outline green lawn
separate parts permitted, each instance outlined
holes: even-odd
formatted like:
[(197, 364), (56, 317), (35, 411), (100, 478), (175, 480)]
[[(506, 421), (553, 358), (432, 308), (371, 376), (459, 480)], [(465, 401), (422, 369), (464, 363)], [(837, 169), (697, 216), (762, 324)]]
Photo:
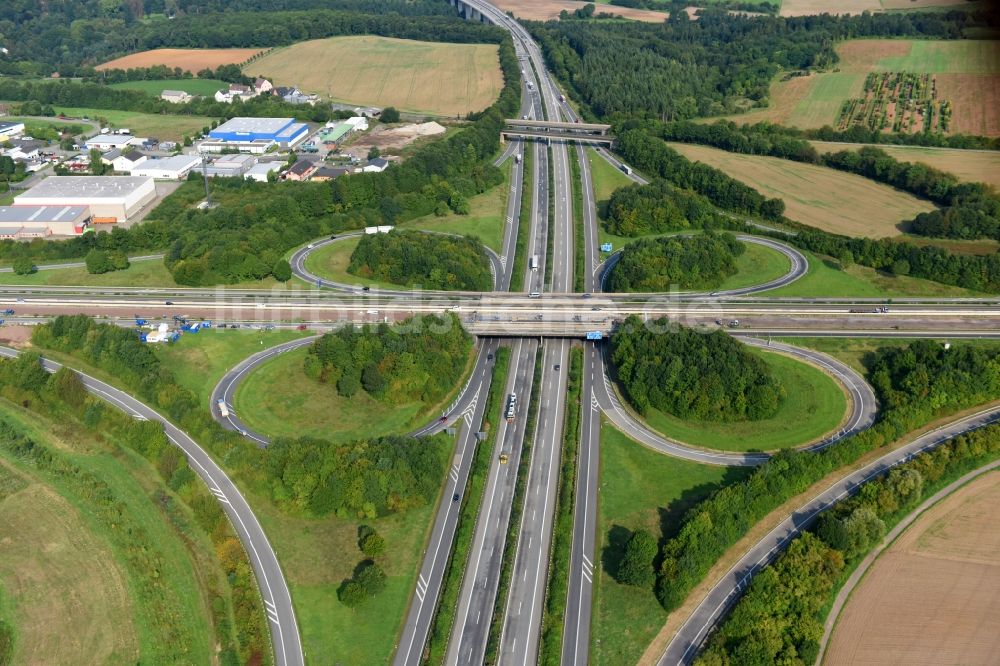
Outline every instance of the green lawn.
[(859, 96), (863, 89), (865, 74), (854, 71), (840, 71), (836, 72), (825, 72), (814, 78), (813, 86), (808, 96), (797, 102), (791, 112), (787, 125), (799, 127), (818, 127), (837, 117), (844, 100)]
[(191, 136), (201, 132), (202, 128), (210, 125), (213, 119), (201, 116), (185, 115), (150, 114), (137, 112), (61, 106), (55, 107), (55, 111), (72, 117), (87, 117), (91, 119), (103, 119), (116, 128), (129, 128), (133, 135), (144, 137), (155, 137), (161, 140), (180, 140), (186, 135)]
[(305, 260), (305, 269), (311, 273), (325, 279), (350, 285), (366, 286), (385, 289), (398, 289), (400, 285), (368, 279), (348, 273), (347, 271), (352, 253), (360, 241), (359, 237), (341, 240), (323, 246), (310, 253)]
[(828, 257), (819, 257), (807, 251), (802, 250), (809, 262), (809, 269), (806, 275), (789, 285), (767, 292), (767, 296), (820, 297), (875, 297), (967, 297), (982, 296), (980, 293), (919, 278), (887, 275), (870, 268), (858, 265), (849, 266), (846, 270), (841, 270), (837, 261)]
[(601, 220), (606, 219), (606, 210), (608, 201), (614, 190), (633, 183), (625, 174), (598, 155), (592, 150), (586, 150), (590, 170), (595, 201), (598, 215)]
[(338, 601), (336, 591), (344, 580), (351, 577), (353, 569), (364, 557), (356, 546), (358, 521), (333, 517), (316, 520), (292, 517), (262, 508), (262, 502), (254, 501), (259, 517), (275, 549), (291, 588), (307, 662), (311, 664), (389, 664), (413, 592), (434, 511), (434, 506), (427, 506), (365, 522), (377, 530), (387, 541), (386, 553), (377, 560), (388, 575), (385, 591), (356, 609), (349, 609)]
[[(418, 400), (399, 404), (391, 404), (373, 399), (361, 390), (350, 399), (338, 395), (335, 385), (318, 382), (307, 377), (302, 368), (306, 350), (302, 349), (285, 353), (264, 363), (246, 377), (234, 396), (234, 406), (241, 419), (253, 429), (271, 436), (314, 436), (340, 443), (392, 433), (401, 434), (421, 425), (436, 414), (441, 405), (430, 405)], [(450, 397), (441, 401), (446, 405), (451, 401)]]
[[(179, 287), (161, 259), (151, 259), (131, 263), (128, 269), (101, 274), (91, 274), (83, 267), (48, 270), (41, 270), (29, 275), (18, 275), (11, 272), (0, 273), (0, 284), (34, 285), (151, 287)], [(227, 288), (274, 289), (302, 289), (302, 284), (294, 281), (281, 283), (270, 277), (263, 280), (223, 286)], [(65, 260), (68, 262), (80, 260)]]
[[(156, 662), (156, 656), (177, 646), (161, 644), (164, 622), (171, 626), (174, 635), (181, 640), (192, 663), (209, 663), (213, 660), (215, 640), (206, 584), (214, 576), (216, 588), (223, 584), (212, 546), (202, 531), (174, 524), (149, 496), (154, 489), (165, 489), (155, 470), (137, 455), (100, 442), (67, 423), (47, 419), (4, 401), (0, 402), (0, 416), (73, 465), (104, 480), (128, 512), (113, 526), (98, 514), (90, 497), (78, 486), (59, 475), (24, 465), (4, 451), (1, 458), (71, 506), (80, 513), (77, 529), (88, 531), (102, 550), (111, 551), (106, 566), (122, 571), (127, 588), (109, 590), (110, 597), (120, 597), (124, 602), (97, 609), (69, 602), (70, 613), (46, 615), (44, 622), (68, 629), (66, 633), (46, 627), (21, 627), (26, 631), (61, 634), (51, 647), (54, 664), (67, 656), (60, 651), (72, 650), (73, 631), (86, 630), (88, 625), (101, 636), (118, 634), (118, 626), (133, 627), (138, 640), (139, 657), (115, 652), (105, 656), (108, 662)], [(74, 574), (86, 576), (93, 558), (109, 556), (82, 552), (59, 565), (58, 560), (22, 560), (19, 566), (28, 567), (56, 562), (64, 571), (47, 571), (36, 578), (33, 587), (22, 586), (23, 597), (15, 600), (18, 610), (28, 611), (47, 595), (73, 594), (72, 590), (48, 589), (49, 575), (75, 585)], [(158, 554), (161, 564), (154, 573), (125, 558), (125, 548), (142, 547)], [(36, 547), (52, 556), (61, 549), (73, 549), (77, 539), (62, 541), (63, 534), (55, 529)], [(147, 597), (140, 582), (155, 575), (168, 595), (157, 602)], [(140, 543), (118, 529), (144, 529), (145, 537)], [(215, 563), (210, 571), (204, 568), (206, 561)], [(102, 611), (112, 611), (111, 615), (90, 615)], [(33, 661), (44, 661), (44, 656), (36, 654)], [(101, 583), (88, 578), (84, 585)], [(193, 524), (190, 514), (184, 511), (186, 520)]]
[(684, 511), (722, 485), (734, 482), (747, 474), (749, 469), (704, 465), (663, 455), (639, 445), (606, 423), (601, 430), (601, 458), (598, 514), (599, 518), (597, 548), (601, 558), (600, 571), (595, 577), (594, 606), (591, 630), (591, 663), (602, 666), (634, 665), (667, 619), (667, 614), (656, 600), (652, 590), (619, 584), (612, 576), (620, 557), (624, 540), (633, 529), (644, 528), (657, 538), (666, 538), (674, 534)]
[(502, 249), (503, 235), (506, 224), (506, 214), (510, 185), (510, 170), (507, 165), (502, 169), (504, 176), (503, 182), (484, 193), (469, 198), (470, 215), (457, 215), (451, 212), (443, 217), (428, 215), (400, 225), (401, 228), (410, 228), (476, 236), (487, 246), (499, 253)]
[(259, 351), (312, 333), (286, 329), (264, 330), (236, 330), (211, 328), (194, 334), (185, 334), (174, 344), (156, 346), (157, 354), (174, 373), (179, 385), (196, 392), (203, 403), (207, 404), (214, 387), (226, 372), (242, 360)]
[(213, 96), (215, 92), (223, 88), (228, 88), (229, 83), (220, 80), (192, 78), (194, 79), (168, 79), (133, 81), (112, 84), (108, 87), (119, 89), (139, 90), (157, 96), (161, 94), (163, 90), (179, 90), (194, 95)]
[(686, 421), (652, 408), (645, 416), (646, 422), (655, 430), (687, 444), (725, 451), (770, 451), (807, 444), (836, 429), (847, 412), (847, 400), (841, 387), (824, 372), (788, 356), (751, 349), (752, 353), (761, 355), (785, 389), (786, 396), (776, 415), (769, 419), (728, 423)]

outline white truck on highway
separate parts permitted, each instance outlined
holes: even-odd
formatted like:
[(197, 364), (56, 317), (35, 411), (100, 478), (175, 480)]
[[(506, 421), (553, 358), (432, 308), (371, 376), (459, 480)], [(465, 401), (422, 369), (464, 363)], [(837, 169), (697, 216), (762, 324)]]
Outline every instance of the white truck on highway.
[(219, 399), (217, 402), (217, 406), (219, 413), (222, 418), (229, 418), (229, 411), (224, 399)]
[(529, 260), (529, 268), (534, 271), (539, 269), (539, 262), (538, 255), (532, 255)]
[(515, 418), (516, 413), (517, 397), (515, 393), (511, 393), (508, 397), (507, 405), (505, 415), (506, 420), (509, 422), (513, 422)]

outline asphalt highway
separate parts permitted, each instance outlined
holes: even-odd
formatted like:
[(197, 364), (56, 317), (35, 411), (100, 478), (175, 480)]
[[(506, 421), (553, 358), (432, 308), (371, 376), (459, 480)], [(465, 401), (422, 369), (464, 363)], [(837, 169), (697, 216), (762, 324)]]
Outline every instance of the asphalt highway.
[[(41, 271), (86, 267), (86, 262), (76, 261), (78, 262), (68, 262), (47, 264), (35, 265), (36, 270)], [(128, 257), (129, 263), (140, 262), (158, 259), (161, 259), (165, 256), (161, 253), (156, 254)], [(15, 270), (11, 267), (0, 267), (0, 273), (11, 273)]]
[(819, 514), (843, 498), (857, 492), (863, 483), (897, 465), (910, 460), (925, 451), (960, 434), (1000, 420), (1000, 407), (994, 407), (954, 421), (921, 436), (841, 479), (796, 510), (747, 551), (711, 589), (670, 642), (658, 663), (662, 666), (671, 666), (691, 663), (708, 635), (751, 582), (753, 576), (774, 559), (786, 545), (812, 523)]
[[(82, 372), (77, 372), (86, 389), (134, 418), (160, 422), (169, 440), (184, 452), (192, 468), (202, 479), (218, 500), (243, 544), (255, 574), (266, 614), (275, 655), (275, 663), (279, 666), (302, 666), (305, 662), (290, 593), (276, 556), (259, 522), (237, 487), (214, 461), (194, 440), (155, 410), (126, 393)], [(47, 371), (55, 373), (62, 365), (45, 359), (42, 364)], [(17, 350), (0, 346), (0, 355), (11, 358), (20, 354)]]

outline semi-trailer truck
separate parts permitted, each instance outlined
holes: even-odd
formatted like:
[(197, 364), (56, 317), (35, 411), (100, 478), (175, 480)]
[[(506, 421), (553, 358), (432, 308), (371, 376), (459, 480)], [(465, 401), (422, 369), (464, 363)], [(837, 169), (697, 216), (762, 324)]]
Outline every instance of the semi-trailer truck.
[(506, 408), (505, 417), (508, 422), (513, 422), (515, 418), (516, 410), (517, 398), (515, 393), (511, 393), (508, 397), (507, 406)]

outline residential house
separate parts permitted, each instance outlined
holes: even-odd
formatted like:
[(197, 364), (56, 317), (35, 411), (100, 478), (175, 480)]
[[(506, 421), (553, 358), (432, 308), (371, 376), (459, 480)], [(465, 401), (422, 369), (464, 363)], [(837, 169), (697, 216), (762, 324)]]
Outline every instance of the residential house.
[(307, 180), (318, 168), (317, 164), (308, 160), (299, 160), (288, 169), (284, 176), (286, 180), (302, 181)]
[(361, 172), (372, 173), (376, 173), (384, 171), (390, 163), (384, 158), (379, 157), (368, 161), (368, 163), (361, 168)]
[(354, 167), (321, 167), (313, 173), (311, 180), (314, 181), (328, 181), (333, 180), (341, 176), (350, 174), (354, 172)]
[(4, 154), (14, 160), (29, 161), (38, 160), (40, 149), (46, 145), (43, 141), (31, 139), (11, 139), (5, 146)]
[(114, 170), (118, 172), (130, 173), (136, 167), (144, 162), (148, 159), (147, 155), (133, 149), (129, 150), (118, 156), (112, 159), (111, 163)]
[(224, 103), (232, 103), (235, 99), (246, 100), (258, 95), (251, 87), (241, 84), (230, 84), (228, 89), (223, 89), (216, 92), (214, 97), (217, 102)]
[(271, 82), (263, 78), (259, 77), (254, 80), (253, 88), (256, 95), (268, 94), (272, 94), (274, 87)]

